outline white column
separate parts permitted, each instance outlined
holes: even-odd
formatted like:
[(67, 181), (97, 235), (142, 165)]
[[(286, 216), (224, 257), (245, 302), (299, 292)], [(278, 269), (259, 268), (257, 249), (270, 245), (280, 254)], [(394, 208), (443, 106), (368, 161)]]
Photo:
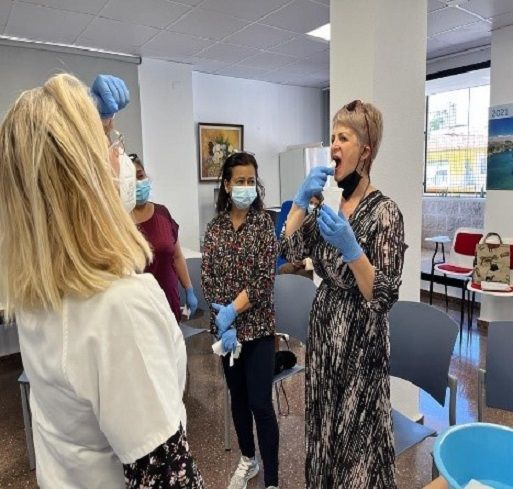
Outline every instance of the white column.
[[(418, 301), (420, 295), (422, 201), (426, 56), (427, 0), (331, 0), (330, 87), (331, 91), (330, 108), (331, 117), (343, 105), (355, 99), (371, 102), (382, 111), (384, 120), (384, 134), (378, 156), (372, 168), (372, 181), (377, 188), (397, 202), (403, 214), (405, 223), (406, 241), (409, 247), (406, 253), (402, 285), (400, 293), (401, 299)], [(404, 382), (392, 382), (392, 402), (403, 412), (413, 418), (418, 417), (418, 391), (410, 385), (406, 387)]]
[[(491, 69), (490, 106), (513, 103), (513, 59), (511, 55), (511, 47), (513, 43), (513, 26), (509, 26), (492, 32)], [(513, 238), (513, 220), (511, 213), (513, 206), (513, 191), (499, 190), (487, 191), (484, 222), (485, 232), (495, 231), (505, 238)], [(487, 321), (508, 320), (513, 320), (513, 300), (509, 298), (482, 296), (480, 319)]]
[(144, 150), (143, 161), (153, 184), (151, 199), (166, 206), (180, 227), (180, 241), (183, 247), (199, 251), (199, 212), (197, 184), (198, 180), (197, 170), (198, 166), (193, 117), (192, 66), (143, 58), (139, 71), (143, 146)]

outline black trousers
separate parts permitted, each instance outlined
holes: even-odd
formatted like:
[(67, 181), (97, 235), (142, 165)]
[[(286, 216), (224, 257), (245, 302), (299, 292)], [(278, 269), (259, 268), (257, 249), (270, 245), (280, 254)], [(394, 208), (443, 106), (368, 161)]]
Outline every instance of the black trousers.
[(253, 417), (255, 421), (260, 452), (264, 467), (264, 480), (266, 486), (278, 486), (278, 465), (279, 433), (277, 421), (272, 400), (272, 383), (274, 372), (275, 347), (274, 336), (270, 336), (243, 343), (240, 356), (235, 361), (233, 367), (229, 366), (229, 355), (222, 358), (226, 380), (231, 396), (231, 403), (232, 415), (242, 455), (249, 457), (255, 457), (255, 447), (253, 431)]

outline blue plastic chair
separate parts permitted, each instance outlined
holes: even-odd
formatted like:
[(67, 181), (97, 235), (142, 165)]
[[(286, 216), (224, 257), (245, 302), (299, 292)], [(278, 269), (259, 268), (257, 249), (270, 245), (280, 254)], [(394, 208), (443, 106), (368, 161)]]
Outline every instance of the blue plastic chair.
[[(276, 238), (280, 241), (282, 230), (284, 225), (293, 203), (290, 199), (282, 203), (280, 212), (276, 220), (275, 226), (275, 230)], [(288, 261), (282, 256), (278, 256), (276, 264), (276, 271), (284, 264)]]
[(448, 430), (437, 439), (433, 452), (436, 465), (440, 473), (447, 481), (451, 489), (463, 489), (473, 479), (491, 487), (495, 489), (513, 489), (513, 428), (487, 423), (472, 423), (453, 427)]
[(284, 225), (293, 203), (293, 200), (287, 200), (282, 203), (280, 212), (276, 220), (275, 227), (275, 231), (277, 239), (279, 239)]
[[(276, 318), (276, 335), (287, 340), (291, 337), (306, 345), (308, 338), (309, 319), (312, 305), (317, 289), (312, 280), (294, 274), (285, 274), (276, 277), (274, 289), (274, 298)], [(279, 411), (281, 413), (278, 390), (281, 386), (284, 395), (288, 413), (288, 401), (282, 385), (282, 381), (304, 371), (304, 366), (296, 364), (295, 366), (275, 375), (273, 379)], [(224, 428), (225, 450), (231, 450), (230, 419), (230, 409), (229, 394), (225, 381), (224, 386)]]
[(486, 369), (479, 369), (478, 374), (478, 421), (482, 421), (484, 413), (485, 407), (490, 407), (513, 412), (513, 372), (511, 366), (511, 353), (513, 346), (513, 321), (498, 321), (496, 322), (490, 322), (488, 329), (488, 335), (486, 361)]
[[(210, 310), (209, 305), (206, 301), (203, 294), (203, 289), (201, 283), (201, 266), (202, 258), (198, 257), (194, 257), (190, 258), (187, 258), (186, 261), (192, 285), (194, 289), (196, 296), (198, 300), (198, 310), (208, 311)], [(180, 303), (183, 305), (186, 303), (186, 294), (183, 288), (180, 283), (179, 288)]]
[[(458, 332), (458, 325), (446, 314), (425, 303), (406, 301), (398, 301), (391, 310), (389, 315), (390, 329), (390, 375), (407, 380), (431, 395), (441, 406), (445, 405), (447, 387), (450, 393), (449, 399), (448, 420), (450, 425), (456, 424), (456, 402), (457, 382), (455, 378), (449, 375), (450, 360)], [(394, 433), (394, 440), (396, 456), (430, 436), (436, 436), (436, 431), (413, 421), (395, 410), (392, 410)]]

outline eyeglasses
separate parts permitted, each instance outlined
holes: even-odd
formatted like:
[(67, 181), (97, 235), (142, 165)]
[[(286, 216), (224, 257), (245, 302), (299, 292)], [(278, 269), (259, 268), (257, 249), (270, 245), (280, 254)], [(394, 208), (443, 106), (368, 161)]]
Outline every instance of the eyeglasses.
[(121, 155), (125, 153), (124, 140), (124, 139), (123, 135), (119, 132), (115, 130), (113, 130), (109, 133), (108, 138), (110, 143), (109, 148), (110, 149), (115, 149), (118, 153), (118, 155)]
[(367, 111), (362, 101), (357, 99), (345, 105), (344, 108), (349, 112), (356, 112), (358, 107), (359, 108), (360, 108), (365, 118), (367, 132), (368, 138), (368, 142), (370, 149), (371, 155), (372, 153), (372, 145), (370, 135), (370, 131), (369, 124), (367, 116)]

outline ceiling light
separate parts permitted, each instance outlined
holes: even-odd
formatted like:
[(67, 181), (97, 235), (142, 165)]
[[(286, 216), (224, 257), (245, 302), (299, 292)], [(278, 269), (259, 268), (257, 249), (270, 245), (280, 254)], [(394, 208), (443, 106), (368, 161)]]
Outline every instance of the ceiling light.
[(465, 3), (468, 3), (469, 0), (444, 0), (443, 4), (444, 3), (449, 7), (457, 7)]
[(320, 38), (326, 41), (330, 41), (330, 24), (328, 23), (313, 30), (307, 33), (306, 34), (311, 36)]
[(0, 44), (3, 42), (11, 42), (21, 44), (33, 45), (37, 46), (53, 48), (58, 48), (85, 51), (93, 53), (112, 55), (120, 57), (139, 59), (139, 57), (128, 53), (106, 50), (87, 46), (67, 44), (68, 43), (60, 43), (45, 41), (34, 40), (30, 39), (4, 35), (0, 35)]

